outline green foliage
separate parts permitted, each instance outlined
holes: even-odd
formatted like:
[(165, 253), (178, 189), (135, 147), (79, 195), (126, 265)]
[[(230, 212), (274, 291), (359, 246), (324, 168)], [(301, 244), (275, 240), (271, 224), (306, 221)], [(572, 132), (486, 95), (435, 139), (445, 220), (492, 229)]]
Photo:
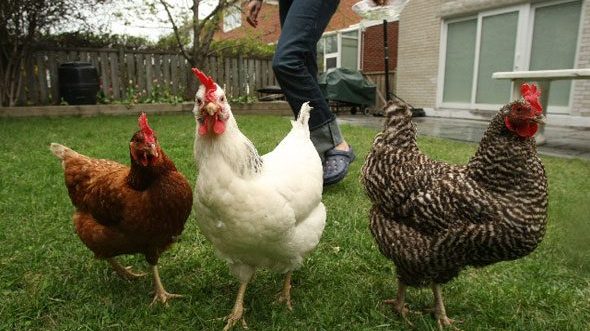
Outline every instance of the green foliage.
[(163, 103), (176, 104), (184, 101), (183, 95), (185, 90), (181, 89), (176, 93), (174, 93), (170, 85), (164, 83), (160, 83), (156, 78), (152, 82), (152, 88), (148, 91), (145, 89), (140, 89), (138, 85), (132, 85), (127, 87), (121, 100), (114, 100), (105, 95), (105, 93), (100, 89), (97, 95), (97, 103), (102, 104), (121, 103), (127, 105), (158, 103)]
[(49, 34), (41, 36), (36, 44), (38, 47), (64, 47), (62, 48), (73, 47), (100, 48), (123, 48), (137, 50), (156, 49), (155, 44), (142, 37), (115, 34), (78, 31), (73, 32), (65, 32), (57, 34)]
[(231, 39), (214, 41), (211, 46), (211, 54), (230, 56), (233, 57), (240, 55), (244, 57), (259, 57), (266, 58), (270, 57), (275, 53), (276, 45), (263, 43), (259, 39), (252, 37), (244, 37), (246, 38), (235, 39)]
[[(179, 49), (177, 38), (174, 33), (171, 33), (162, 37), (156, 42), (156, 46), (158, 49), (172, 51), (178, 51)], [(192, 28), (190, 20), (188, 17), (185, 17), (182, 23), (178, 25), (178, 34), (182, 44), (185, 45), (189, 45), (191, 42), (191, 32)]]
[(138, 87), (128, 88), (126, 92), (126, 98), (123, 103), (129, 104), (148, 103), (166, 103), (175, 104), (179, 103), (183, 101), (182, 93), (184, 92), (180, 91), (176, 94), (173, 93), (171, 86), (164, 83), (160, 83), (156, 78), (152, 82), (152, 88), (149, 92), (145, 90), (139, 91)]
[[(47, 150), (51, 142), (63, 143), (89, 156), (129, 163), (128, 141), (137, 127), (137, 116), (0, 119), (0, 171), (0, 294), (0, 330), (221, 330), (225, 324), (220, 318), (231, 312), (239, 282), (230, 275), (226, 264), (215, 256), (211, 245), (197, 229), (194, 212), (189, 219), (181, 240), (162, 256), (159, 263), (162, 280), (167, 291), (186, 295), (170, 302), (169, 307), (149, 307), (152, 297), (151, 276), (131, 282), (120, 279), (104, 261), (95, 259), (74, 233), (71, 218), (73, 210), (65, 186), (60, 162)], [(358, 154), (347, 177), (338, 185), (324, 189), (323, 197), (328, 213), (326, 228), (320, 244), (293, 276), (293, 312), (274, 302), (282, 284), (281, 275), (260, 270), (246, 291), (244, 316), (251, 330), (437, 330), (436, 323), (429, 314), (410, 314), (408, 318), (415, 324), (415, 329), (409, 327), (381, 301), (395, 296), (396, 283), (393, 264), (379, 253), (368, 228), (368, 211), (370, 204), (359, 182), (360, 169), (376, 130), (342, 125), (343, 134)], [(587, 220), (590, 183), (590, 161), (543, 157), (549, 179), (549, 225), (545, 239), (534, 253), (525, 258), (480, 269), (468, 269), (443, 288), (448, 317), (465, 321), (458, 327), (467, 330), (590, 330), (590, 269)], [(149, 115), (150, 124), (157, 132), (162, 147), (192, 184), (196, 177), (192, 147), (195, 130), (194, 120), (189, 113), (178, 115)], [(236, 115), (240, 127), (262, 154), (271, 151), (291, 128), (287, 117)], [(477, 145), (431, 138), (419, 138), (419, 145), (428, 154), (439, 160), (465, 163)], [(433, 304), (430, 289), (409, 289), (406, 298), (410, 309), (420, 310)], [(131, 265), (138, 271), (148, 269), (142, 256), (121, 257), (122, 265)]]
[(247, 95), (243, 95), (241, 96), (233, 97), (228, 100), (230, 103), (231, 104), (251, 104), (257, 101), (257, 99), (255, 96)]

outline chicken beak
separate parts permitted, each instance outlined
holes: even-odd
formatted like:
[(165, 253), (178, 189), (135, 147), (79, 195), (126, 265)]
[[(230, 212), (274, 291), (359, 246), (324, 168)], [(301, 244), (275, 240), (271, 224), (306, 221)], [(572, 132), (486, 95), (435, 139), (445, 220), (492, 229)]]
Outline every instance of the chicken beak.
[(545, 124), (546, 120), (546, 118), (543, 114), (537, 116), (532, 120), (536, 123), (541, 124)]
[(155, 143), (151, 143), (150, 145), (149, 143), (149, 151), (151, 155), (155, 158), (158, 158), (159, 154), (157, 150), (156, 144)]
[(211, 102), (209, 102), (204, 106), (203, 110), (211, 116), (212, 116), (219, 110), (219, 106)]

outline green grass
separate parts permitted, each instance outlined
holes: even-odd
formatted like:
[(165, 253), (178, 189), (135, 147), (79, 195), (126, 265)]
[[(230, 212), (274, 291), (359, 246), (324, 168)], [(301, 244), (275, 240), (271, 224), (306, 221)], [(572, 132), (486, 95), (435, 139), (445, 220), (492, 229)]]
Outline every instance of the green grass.
[[(170, 292), (184, 294), (185, 298), (172, 301), (169, 307), (150, 307), (152, 284), (150, 277), (133, 282), (124, 281), (115, 275), (104, 261), (97, 261), (75, 235), (71, 221), (72, 207), (64, 187), (62, 168), (48, 149), (49, 142), (63, 143), (87, 155), (128, 163), (128, 142), (136, 127), (135, 116), (113, 117), (41, 119), (0, 119), (0, 326), (1, 330), (221, 330), (225, 324), (218, 318), (230, 313), (239, 283), (229, 275), (226, 265), (214, 256), (211, 246), (199, 232), (192, 214), (181, 242), (163, 255), (160, 261), (163, 282)], [(549, 223), (546, 238), (533, 254), (517, 261), (501, 263), (482, 269), (469, 269), (443, 288), (449, 317), (465, 320), (460, 327), (467, 330), (590, 330), (590, 206), (590, 163), (586, 161), (543, 157), (549, 178)], [(273, 302), (281, 286), (281, 276), (260, 270), (246, 293), (246, 319), (252, 330), (336, 330), (411, 329), (379, 301), (393, 297), (395, 290), (394, 265), (378, 252), (368, 229), (367, 213), (369, 204), (358, 179), (361, 166), (376, 130), (344, 126), (343, 133), (359, 155), (343, 183), (324, 191), (324, 201), (328, 210), (327, 226), (321, 242), (302, 269), (294, 273), (293, 313)], [(192, 153), (194, 119), (188, 115), (149, 116), (163, 147), (193, 184), (196, 175)], [(237, 121), (263, 154), (272, 149), (289, 129), (288, 119), (278, 117), (242, 116)], [(455, 162), (466, 162), (477, 146), (430, 138), (422, 138), (418, 141), (423, 150), (434, 158)], [(407, 298), (410, 308), (420, 309), (432, 303), (429, 289), (410, 289)], [(437, 325), (429, 315), (411, 317), (418, 330), (435, 330)], [(128, 256), (122, 260), (140, 270), (147, 270), (142, 256)]]

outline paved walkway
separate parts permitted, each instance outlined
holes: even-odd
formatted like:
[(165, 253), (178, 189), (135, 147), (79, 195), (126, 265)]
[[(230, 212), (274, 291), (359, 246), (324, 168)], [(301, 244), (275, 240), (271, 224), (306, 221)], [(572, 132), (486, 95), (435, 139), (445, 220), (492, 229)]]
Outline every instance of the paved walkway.
[[(540, 154), (562, 157), (577, 158), (590, 160), (590, 128), (582, 128), (555, 126), (547, 125), (545, 128), (546, 144), (537, 148)], [(488, 125), (486, 121), (456, 119), (429, 117), (413, 118), (417, 124), (418, 134), (462, 141), (479, 143), (482, 136)], [(383, 117), (379, 117), (356, 115), (338, 114), (339, 123), (378, 128), (382, 128)]]

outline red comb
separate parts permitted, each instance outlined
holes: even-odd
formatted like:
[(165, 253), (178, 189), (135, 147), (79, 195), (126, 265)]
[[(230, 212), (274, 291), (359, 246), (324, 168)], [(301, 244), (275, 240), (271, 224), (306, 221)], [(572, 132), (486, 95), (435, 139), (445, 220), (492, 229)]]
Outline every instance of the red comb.
[(147, 143), (155, 143), (154, 132), (149, 125), (147, 120), (147, 116), (146, 113), (142, 112), (139, 117), (138, 122), (139, 127), (142, 132)]
[(216, 84), (210, 76), (208, 76), (196, 68), (192, 68), (192, 71), (195, 75), (205, 87), (206, 88), (205, 97), (206, 101), (213, 102), (215, 97), (215, 92), (217, 88)]
[(521, 94), (526, 101), (537, 114), (542, 114), (542, 107), (539, 101), (539, 97), (541, 96), (541, 91), (538, 89), (536, 84), (531, 84), (523, 83), (520, 87)]

